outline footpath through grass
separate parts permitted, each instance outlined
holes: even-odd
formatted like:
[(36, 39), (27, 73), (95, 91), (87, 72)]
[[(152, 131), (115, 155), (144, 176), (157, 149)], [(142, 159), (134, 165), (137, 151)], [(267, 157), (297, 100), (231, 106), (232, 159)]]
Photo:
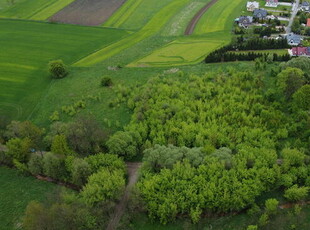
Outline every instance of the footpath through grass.
[(26, 119), (32, 112), (39, 99), (47, 88), (51, 81), (47, 69), (48, 62), (55, 59), (63, 59), (66, 64), (70, 64), (91, 53), (96, 50), (106, 46), (128, 35), (127, 31), (113, 29), (75, 26), (44, 23), (25, 21), (0, 19), (0, 45), (1, 49), (0, 56), (0, 116), (4, 116), (13, 119)]
[(1, 166), (0, 167), (0, 230), (9, 230), (18, 228), (20, 225), (22, 217), (29, 202), (33, 200), (43, 201), (45, 198), (47, 193), (53, 192), (58, 186), (52, 183), (40, 181), (32, 177), (26, 177), (19, 174), (17, 170), (11, 169)]

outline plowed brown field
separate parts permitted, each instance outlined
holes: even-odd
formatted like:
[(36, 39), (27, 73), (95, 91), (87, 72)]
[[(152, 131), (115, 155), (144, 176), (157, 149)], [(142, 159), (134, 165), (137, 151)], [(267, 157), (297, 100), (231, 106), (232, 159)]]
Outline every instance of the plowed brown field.
[(83, 25), (92, 26), (96, 26), (101, 24), (107, 20), (126, 0), (77, 0), (72, 3), (54, 15), (49, 19), (50, 21), (63, 23)]

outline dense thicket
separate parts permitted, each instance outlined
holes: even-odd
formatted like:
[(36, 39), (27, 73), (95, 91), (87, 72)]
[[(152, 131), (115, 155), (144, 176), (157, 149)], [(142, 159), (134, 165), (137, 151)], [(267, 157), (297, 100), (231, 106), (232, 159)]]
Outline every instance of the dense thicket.
[[(148, 149), (144, 152), (142, 178), (138, 186), (150, 216), (158, 219), (164, 224), (180, 215), (189, 215), (193, 222), (197, 222), (204, 212), (225, 212), (238, 211), (251, 206), (262, 193), (276, 188), (287, 189), (288, 199), (293, 199), (291, 194), (296, 191), (296, 199), (306, 199), (308, 192), (310, 171), (308, 155), (309, 145), (309, 108), (295, 106), (294, 98), (298, 95), (306, 101), (305, 81), (293, 81), (304, 78), (304, 73), (299, 69), (285, 68), (271, 77), (264, 78), (249, 72), (237, 72), (233, 70), (213, 76), (192, 76), (184, 80), (173, 78), (157, 77), (152, 79), (145, 85), (136, 90), (129, 99), (128, 104), (134, 111), (131, 122), (121, 134), (132, 138), (123, 145), (126, 149), (130, 143), (136, 143), (130, 147), (139, 150)], [(299, 185), (302, 189), (295, 189), (294, 185)], [(267, 80), (269, 85), (265, 86)]]

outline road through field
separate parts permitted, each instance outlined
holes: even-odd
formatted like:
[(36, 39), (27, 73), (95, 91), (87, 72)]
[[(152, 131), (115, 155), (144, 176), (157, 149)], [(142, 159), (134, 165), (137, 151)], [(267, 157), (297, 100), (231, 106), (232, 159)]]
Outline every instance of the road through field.
[(211, 6), (217, 2), (219, 0), (212, 0), (212, 1), (206, 4), (193, 18), (190, 22), (185, 31), (185, 35), (191, 35), (193, 32), (198, 22), (201, 18)]

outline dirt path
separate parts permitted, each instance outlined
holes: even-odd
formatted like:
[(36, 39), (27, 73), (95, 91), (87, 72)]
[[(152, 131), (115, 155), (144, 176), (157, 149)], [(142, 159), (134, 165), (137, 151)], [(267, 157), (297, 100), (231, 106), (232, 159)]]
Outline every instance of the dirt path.
[(130, 196), (130, 193), (132, 188), (137, 181), (138, 177), (138, 169), (140, 168), (141, 164), (142, 163), (127, 163), (127, 169), (129, 177), (129, 180), (127, 185), (123, 196), (119, 203), (116, 205), (114, 213), (106, 229), (107, 230), (112, 230), (116, 229), (122, 216), (123, 215)]
[(193, 33), (196, 26), (200, 19), (208, 9), (218, 1), (219, 0), (211, 0), (211, 2), (207, 3), (192, 19), (186, 29), (184, 34), (187, 35), (191, 35)]

